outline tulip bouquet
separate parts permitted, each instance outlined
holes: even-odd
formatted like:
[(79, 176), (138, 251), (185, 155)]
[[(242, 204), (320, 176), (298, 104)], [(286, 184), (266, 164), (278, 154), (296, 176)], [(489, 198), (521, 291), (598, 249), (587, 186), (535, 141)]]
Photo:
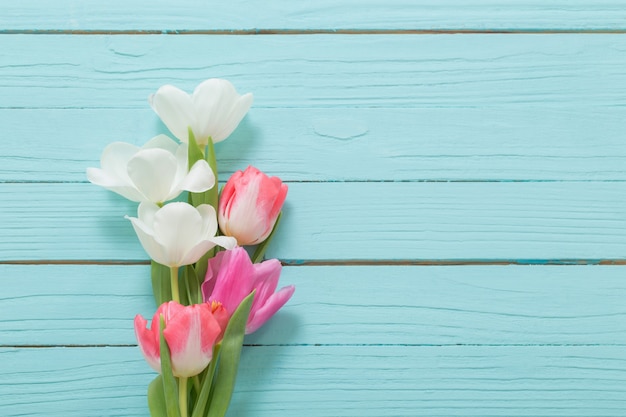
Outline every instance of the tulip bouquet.
[(287, 194), (287, 187), (278, 177), (269, 177), (254, 167), (234, 173), (218, 194), (218, 174), (214, 145), (229, 137), (252, 105), (252, 94), (239, 95), (229, 81), (218, 79), (209, 79), (201, 83), (191, 95), (169, 85), (163, 86), (148, 99), (151, 106), (178, 141), (164, 135), (157, 136), (141, 147), (119, 142), (108, 145), (103, 151), (100, 168), (88, 168), (87, 174), (89, 181), (139, 203), (136, 217), (127, 217), (151, 260), (151, 280), (157, 308), (150, 325), (140, 314), (135, 317), (134, 325), (139, 347), (148, 364), (159, 374), (148, 387), (148, 405), (152, 417), (216, 417), (225, 415), (232, 395), (244, 336), (257, 330), (290, 299), (294, 291), (293, 285), (276, 291), (281, 270), (281, 263), (275, 259), (263, 261), (265, 251), (280, 220), (281, 209)]

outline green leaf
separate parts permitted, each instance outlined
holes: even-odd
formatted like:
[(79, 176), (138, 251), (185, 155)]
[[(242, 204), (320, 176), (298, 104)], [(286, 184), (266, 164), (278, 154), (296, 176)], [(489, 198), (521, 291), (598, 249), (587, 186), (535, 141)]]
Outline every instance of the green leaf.
[(211, 390), (215, 372), (216, 364), (218, 360), (220, 349), (220, 344), (214, 346), (213, 351), (213, 356), (205, 376), (203, 383), (193, 410), (192, 417), (201, 417), (206, 415), (205, 411), (207, 403)]
[(282, 212), (280, 212), (277, 217), (276, 221), (273, 228), (271, 232), (268, 236), (265, 241), (261, 242), (257, 247), (252, 257), (252, 263), (258, 263), (262, 261), (267, 248), (273, 237), (277, 228), (279, 223), (282, 216)]
[(201, 284), (199, 280), (195, 270), (193, 266), (187, 265), (184, 270), (183, 274), (186, 288), (186, 294), (190, 304), (198, 304), (202, 303)]
[(254, 296), (254, 291), (243, 300), (232, 316), (226, 329), (221, 345), (221, 350), (219, 358), (219, 362), (209, 409), (207, 417), (224, 417), (228, 408), (231, 399), (235, 384), (242, 346), (245, 333), (245, 327), (247, 322)]
[[(197, 143), (195, 137), (191, 128), (189, 126), (188, 131), (189, 140), (188, 145), (188, 170), (198, 161), (204, 159), (204, 155), (200, 147)], [(211, 194), (212, 190), (217, 188), (217, 176), (215, 167), (211, 167), (215, 175), (216, 181), (216, 185), (211, 189), (205, 192), (199, 193), (189, 193), (189, 203), (196, 207), (202, 204), (211, 204)], [(213, 208), (216, 208), (215, 204)]]
[(163, 316), (160, 316), (160, 347), (161, 369), (163, 384), (164, 399), (168, 417), (181, 417), (180, 413), (178, 397), (178, 389), (175, 377), (172, 374), (170, 351), (163, 334), (165, 327), (165, 322)]
[(206, 254), (202, 256), (196, 264), (194, 264), (194, 270), (196, 275), (201, 285), (204, 281), (208, 268), (208, 263), (209, 259), (215, 256), (215, 246), (213, 249), (209, 250)]
[(170, 268), (151, 260), (151, 275), (153, 292), (156, 304), (158, 306), (165, 302), (173, 300), (172, 299), (170, 280)]
[(168, 417), (167, 415), (165, 401), (162, 376), (158, 375), (149, 385), (148, 390), (148, 404), (150, 412), (151, 417)]

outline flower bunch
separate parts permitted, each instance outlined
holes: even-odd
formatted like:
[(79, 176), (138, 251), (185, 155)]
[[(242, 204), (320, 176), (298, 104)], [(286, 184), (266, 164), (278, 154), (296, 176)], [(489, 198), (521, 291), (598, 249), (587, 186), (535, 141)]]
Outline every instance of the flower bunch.
[(136, 217), (126, 216), (151, 260), (152, 289), (158, 307), (150, 323), (138, 314), (135, 318), (134, 325), (139, 347), (148, 364), (159, 374), (148, 387), (148, 404), (152, 417), (216, 417), (225, 415), (233, 391), (244, 335), (256, 331), (291, 298), (295, 287), (288, 286), (276, 291), (281, 270), (281, 263), (275, 259), (263, 261), (264, 254), (278, 224), (288, 188), (278, 177), (270, 177), (253, 167), (234, 173), (218, 194), (218, 173), (214, 144), (225, 140), (236, 128), (252, 104), (252, 94), (239, 95), (231, 83), (220, 78), (203, 81), (191, 95), (171, 85), (164, 85), (148, 99), (151, 106), (178, 141), (164, 135), (157, 136), (140, 147), (120, 142), (111, 143), (103, 151), (100, 168), (87, 168), (88, 180), (139, 204)]

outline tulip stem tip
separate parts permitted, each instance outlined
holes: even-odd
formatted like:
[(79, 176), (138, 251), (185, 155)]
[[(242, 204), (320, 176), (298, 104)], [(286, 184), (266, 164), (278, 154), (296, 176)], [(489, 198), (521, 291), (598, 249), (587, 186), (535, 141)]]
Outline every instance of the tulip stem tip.
[(178, 386), (179, 390), (179, 401), (180, 411), (181, 417), (188, 417), (187, 404), (187, 385), (188, 377), (180, 377)]
[(177, 266), (173, 266), (171, 267), (170, 268), (170, 279), (171, 283), (172, 299), (173, 301), (180, 302), (179, 288), (178, 271), (179, 267)]

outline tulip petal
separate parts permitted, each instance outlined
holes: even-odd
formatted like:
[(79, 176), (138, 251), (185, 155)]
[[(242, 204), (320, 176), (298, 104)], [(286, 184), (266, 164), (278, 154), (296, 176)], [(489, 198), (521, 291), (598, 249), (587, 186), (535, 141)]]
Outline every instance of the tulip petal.
[(134, 320), (134, 324), (135, 332), (139, 347), (148, 364), (156, 371), (160, 373), (160, 349), (153, 332), (147, 329), (147, 321), (141, 315), (137, 315)]
[(255, 297), (252, 309), (254, 311), (263, 306), (270, 297), (276, 290), (282, 269), (281, 263), (276, 259), (271, 259), (254, 265), (254, 269), (253, 286), (256, 290)]
[(207, 204), (201, 204), (196, 208), (202, 219), (202, 224), (201, 235), (205, 238), (214, 237), (217, 231), (217, 222), (215, 209), (211, 205)]
[(228, 115), (222, 122), (221, 128), (214, 133), (213, 140), (215, 144), (227, 138), (237, 127), (245, 116), (252, 104), (253, 100), (253, 96), (250, 92), (241, 97), (235, 102)]
[(236, 239), (225, 236), (215, 236), (199, 242), (185, 254), (180, 263), (182, 265), (188, 265), (196, 262), (210, 250), (214, 248), (216, 245), (228, 249), (234, 248), (237, 244)]
[(155, 214), (153, 228), (156, 238), (167, 250), (170, 262), (169, 266), (179, 266), (183, 265), (182, 261), (187, 253), (203, 240), (201, 233), (203, 224), (203, 220), (198, 211), (192, 206), (186, 203), (178, 202), (174, 202), (166, 205)]
[(171, 132), (182, 142), (188, 142), (188, 127), (195, 125), (193, 105), (191, 98), (187, 93), (171, 85), (163, 85), (156, 93), (149, 97), (149, 102), (151, 106)]
[(131, 201), (138, 202), (144, 201), (144, 196), (138, 190), (124, 182), (119, 178), (111, 175), (102, 169), (96, 168), (87, 168), (87, 177), (90, 182), (94, 184), (116, 193)]
[(265, 224), (257, 209), (257, 200), (259, 189), (259, 183), (258, 178), (253, 178), (247, 183), (243, 183), (235, 184), (236, 191), (232, 202), (229, 208), (230, 212), (228, 220), (224, 222), (224, 234), (236, 237), (240, 245), (250, 245), (258, 243), (258, 237), (265, 229)]
[(203, 301), (208, 302), (217, 280), (218, 274), (226, 254), (230, 252), (220, 251), (212, 258), (210, 258), (208, 262), (206, 275), (204, 281), (201, 285), (201, 289), (203, 297)]
[(140, 202), (144, 200), (143, 195), (134, 188), (128, 175), (126, 169), (126, 165), (139, 148), (131, 144), (120, 142), (115, 142), (110, 144), (105, 148), (101, 157), (101, 169), (97, 168), (87, 168), (87, 177), (90, 182), (121, 195), (131, 201)]
[(118, 178), (127, 183), (130, 182), (127, 172), (127, 165), (129, 160), (141, 149), (134, 145), (122, 142), (113, 142), (104, 148), (101, 158), (101, 165), (102, 169), (111, 175)]
[(138, 217), (144, 224), (148, 226), (149, 230), (153, 228), (154, 221), (154, 217), (160, 208), (159, 206), (153, 203), (149, 202), (144, 202), (139, 205), (137, 210), (138, 212)]
[(214, 288), (208, 300), (220, 302), (229, 312), (234, 312), (243, 299), (253, 291), (252, 281), (254, 274), (253, 266), (245, 249), (241, 247), (237, 247), (229, 251), (224, 252), (223, 257)]
[(178, 189), (196, 193), (204, 192), (214, 187), (215, 183), (215, 177), (213, 172), (208, 163), (204, 160), (198, 160), (192, 167), (187, 174), (177, 186)]
[(155, 233), (153, 229), (155, 215), (161, 209), (155, 204), (147, 202), (142, 202), (138, 208), (138, 218), (126, 216), (127, 219), (130, 220), (143, 248), (154, 261), (167, 266), (172, 266), (166, 249), (155, 237)]
[(195, 117), (198, 123), (194, 132), (196, 135), (196, 139), (199, 144), (207, 144), (209, 135), (211, 137), (223, 122), (231, 105), (232, 96), (237, 94), (231, 83), (225, 80), (217, 79), (208, 79), (196, 87), (192, 96), (195, 113)]
[(283, 288), (271, 296), (269, 298), (265, 304), (260, 308), (252, 313), (250, 318), (246, 326), (246, 334), (251, 334), (257, 330), (283, 306), (292, 296), (295, 290), (295, 286), (291, 285)]
[[(270, 180), (279, 184), (279, 189), (276, 195), (275, 195), (273, 204), (268, 214), (268, 218), (273, 219), (277, 219), (278, 215), (280, 212), (285, 201), (288, 192), (288, 188), (287, 184), (282, 183), (282, 181), (277, 177), (271, 177)], [(272, 226), (273, 229), (273, 223)]]
[(230, 211), (232, 207), (236, 190), (235, 184), (239, 182), (243, 174), (243, 171), (235, 171), (231, 176), (223, 188), (219, 199), (219, 203), (218, 210), (220, 218), (219, 219), (220, 226), (222, 226), (222, 222), (227, 220), (228, 217), (230, 217)]
[(179, 195), (170, 196), (172, 188), (172, 182), (175, 178), (177, 167), (177, 162), (173, 154), (165, 150), (156, 148), (140, 150), (128, 163), (128, 175), (137, 189), (143, 192), (146, 201), (157, 202), (161, 203)]
[(179, 144), (168, 136), (163, 134), (161, 134), (154, 137), (147, 142), (142, 146), (142, 149), (156, 148), (163, 149), (173, 154), (175, 154), (179, 148)]
[(218, 246), (228, 250), (233, 249), (237, 246), (237, 241), (234, 237), (226, 236), (216, 236), (212, 238), (211, 237), (211, 241)]
[(142, 246), (151, 259), (163, 265), (170, 266), (175, 266), (173, 265), (166, 249), (162, 244), (155, 239), (154, 235), (154, 231), (139, 219), (127, 216), (125, 217), (130, 220), (136, 234), (137, 235)]
[(215, 247), (215, 243), (210, 240), (205, 240), (197, 242), (193, 247), (188, 248), (188, 250), (184, 253), (179, 261), (180, 265), (187, 265), (192, 264), (196, 262), (210, 250)]
[(172, 361), (173, 374), (178, 377), (188, 377), (196, 375), (206, 368), (212, 357), (212, 348), (221, 331), (219, 324), (210, 311), (210, 307), (206, 304), (199, 304), (186, 307), (168, 322), (163, 333), (170, 349)]

